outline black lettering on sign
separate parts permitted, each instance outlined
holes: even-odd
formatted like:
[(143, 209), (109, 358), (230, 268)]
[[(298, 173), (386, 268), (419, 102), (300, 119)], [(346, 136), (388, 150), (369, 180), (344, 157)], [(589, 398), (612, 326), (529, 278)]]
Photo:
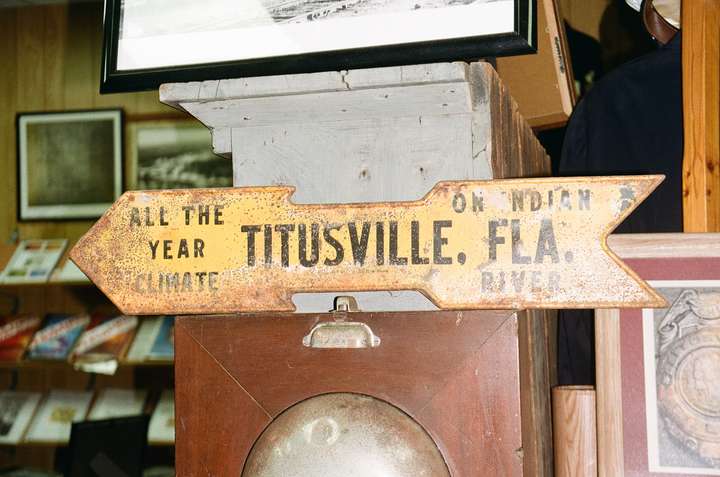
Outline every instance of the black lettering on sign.
[(521, 253), (521, 249), (522, 243), (520, 229), (520, 219), (511, 219), (511, 235), (512, 257), (512, 264), (527, 264), (531, 262), (531, 258), (528, 256), (523, 256)]
[(550, 271), (549, 274), (548, 283), (548, 287), (549, 291), (554, 292), (559, 292), (560, 290), (560, 284), (559, 286), (560, 279), (560, 275), (559, 273), (555, 271)]
[(438, 265), (451, 264), (453, 258), (442, 256), (442, 247), (448, 243), (448, 239), (442, 235), (442, 229), (452, 227), (452, 220), (440, 220), (438, 221), (433, 221), (433, 263)]
[(556, 240), (554, 233), (553, 224), (551, 219), (546, 218), (541, 221), (535, 259), (535, 263), (543, 263), (544, 258), (547, 254), (551, 257), (552, 263), (559, 263), (559, 257)]
[(323, 235), (324, 241), (329, 245), (335, 249), (335, 257), (332, 259), (326, 257), (323, 263), (327, 266), (335, 266), (341, 263), (344, 258), (344, 249), (342, 244), (330, 233), (335, 230), (339, 230), (342, 226), (342, 224), (327, 224), (324, 228)]
[(172, 259), (172, 255), (170, 253), (170, 249), (172, 242), (172, 240), (163, 240), (163, 258), (166, 259)]
[(256, 261), (255, 250), (255, 234), (261, 231), (260, 225), (241, 225), (241, 232), (247, 233), (247, 266), (255, 266)]
[(182, 291), (184, 292), (188, 292), (192, 291), (192, 277), (190, 272), (185, 272), (184, 274), (183, 272), (182, 285)]
[(210, 211), (210, 207), (206, 205), (198, 205), (198, 224), (201, 225), (205, 225), (209, 224)]
[(289, 267), (289, 238), (290, 232), (294, 232), (295, 228), (294, 224), (276, 224), (275, 227), (275, 231), (280, 233), (281, 239), (281, 265), (284, 267)]
[(482, 193), (478, 194), (474, 191), (472, 194), (472, 204), (473, 212), (482, 212), (484, 209), (484, 203)]
[(523, 211), (524, 207), (524, 190), (512, 190), (512, 211)]
[(161, 226), (165, 226), (169, 225), (167, 221), (165, 221), (165, 208), (161, 206), (160, 208), (159, 215), (159, 222)]
[(367, 250), (371, 225), (369, 222), (362, 222), (362, 231), (359, 239), (355, 222), (349, 222), (348, 227), (351, 247), (354, 263), (360, 265), (364, 265), (365, 259), (367, 254)]
[(186, 239), (181, 239), (179, 245), (177, 258), (189, 258), (189, 253)]
[(398, 225), (397, 221), (389, 221), (389, 265), (407, 265), (408, 261), (407, 257), (398, 257)]
[(517, 272), (512, 270), (511, 275), (511, 281), (514, 289), (516, 293), (522, 293), (523, 287), (525, 280), (525, 271)]
[(214, 224), (217, 225), (223, 225), (224, 221), (221, 219), (222, 215), (222, 209), (224, 209), (224, 205), (215, 205), (214, 212)]
[[(306, 224), (298, 224), (298, 240), (299, 248), (298, 246), (299, 260), (300, 264), (305, 267), (312, 267), (318, 264), (319, 258), (319, 225), (316, 223), (311, 223), (311, 246), (310, 257), (308, 260), (307, 245), (307, 228)], [(288, 266), (283, 263), (283, 266)]]
[(482, 272), (481, 277), (481, 290), (484, 292), (488, 292), (492, 291), (493, 277), (493, 276), (491, 272)]
[(190, 224), (191, 214), (194, 210), (194, 206), (182, 206), (182, 210), (184, 211), (185, 219), (185, 225), (189, 225)]
[(223, 225), (224, 223), (222, 216), (222, 209), (224, 209), (224, 205), (204, 205), (200, 204), (196, 206), (192, 205), (181, 206), (184, 213), (185, 221), (185, 225), (189, 225), (195, 213), (197, 213), (197, 221), (198, 225), (209, 225), (210, 223), (211, 207), (213, 212), (213, 225)]
[(578, 194), (579, 210), (590, 210), (590, 201), (591, 191), (588, 189), (579, 189)]
[(166, 273), (165, 276), (165, 286), (168, 291), (172, 290), (177, 292), (179, 288), (179, 273)]
[(560, 205), (560, 209), (563, 209), (572, 210), (571, 202), (570, 198), (570, 194), (568, 190), (562, 190), (561, 192)]
[(140, 220), (140, 216), (139, 209), (135, 207), (133, 207), (132, 209), (131, 207), (130, 221), (130, 225), (133, 226), (141, 226), (142, 224)]
[(209, 272), (208, 275), (208, 288), (213, 291), (217, 291), (218, 289), (217, 284), (218, 272)]
[(197, 258), (204, 258), (204, 241), (201, 239), (196, 239), (198, 238), (194, 239), (194, 257)]
[(264, 224), (264, 262), (265, 266), (270, 266), (272, 263), (272, 225), (268, 224)]
[(384, 224), (381, 222), (376, 222), (376, 265), (384, 265), (385, 260), (384, 257)]
[(497, 245), (504, 244), (505, 242), (505, 238), (498, 235), (498, 227), (506, 227), (508, 223), (507, 219), (489, 220), (489, 225), (488, 246), (489, 250), (488, 252), (489, 260), (493, 261), (497, 261)]
[(529, 192), (530, 204), (530, 210), (533, 211), (537, 211), (541, 208), (542, 204), (542, 197), (540, 193), (540, 192), (534, 190)]
[(159, 244), (159, 240), (157, 240), (153, 243), (152, 241), (148, 241), (149, 246), (151, 251), (151, 256), (153, 260), (156, 258), (157, 249)]
[(199, 292), (204, 290), (205, 282), (205, 278), (207, 274), (206, 272), (196, 272), (195, 275), (197, 279)]
[(419, 233), (420, 226), (419, 221), (411, 221), (411, 264), (429, 264), (429, 258), (420, 256), (420, 231)]
[(453, 209), (456, 213), (461, 213), (465, 210), (467, 203), (464, 194), (458, 192), (454, 196), (452, 201), (452, 205)]

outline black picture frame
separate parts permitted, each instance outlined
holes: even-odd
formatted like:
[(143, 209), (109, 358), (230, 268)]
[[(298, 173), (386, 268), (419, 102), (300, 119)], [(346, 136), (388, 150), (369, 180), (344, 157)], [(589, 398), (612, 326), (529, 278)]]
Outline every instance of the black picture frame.
[[(125, 187), (124, 140), (124, 111), (118, 107), (107, 109), (84, 109), (80, 110), (20, 112), (16, 114), (16, 161), (17, 221), (22, 222), (45, 221), (81, 221), (98, 219), (122, 193)], [(109, 148), (111, 156), (91, 150), (84, 154), (69, 154), (65, 157), (52, 156), (55, 166), (33, 163), (32, 140), (28, 135), (30, 125), (50, 124), (54, 122), (67, 124), (69, 134), (62, 139), (70, 144), (73, 140), (72, 129), (76, 134), (75, 138), (83, 138), (83, 133), (77, 133), (78, 121), (111, 121), (111, 132), (105, 131), (107, 138), (102, 137), (102, 131), (91, 131), (86, 133), (85, 137), (94, 137), (94, 146), (104, 143), (103, 139), (110, 139), (113, 143), (102, 148)], [(76, 196), (82, 194), (83, 184), (90, 183), (102, 188), (101, 182), (83, 180), (83, 174), (90, 174), (81, 163), (82, 157), (86, 157), (93, 167), (99, 167), (98, 176), (111, 178), (111, 194), (100, 201), (79, 202), (76, 197), (68, 201), (60, 200), (63, 191), (45, 190), (45, 195), (40, 206), (31, 199), (31, 189), (44, 186), (30, 183), (36, 181), (38, 172), (53, 175), (58, 179), (50, 182), (56, 188), (61, 187), (62, 180), (76, 180), (79, 187), (73, 189)], [(92, 148), (93, 144), (83, 141), (74, 145), (80, 149)], [(52, 157), (46, 153), (35, 154), (41, 160)], [(53, 151), (61, 151), (67, 149), (54, 145)], [(110, 170), (104, 168), (103, 159), (111, 165)], [(63, 160), (67, 161), (63, 167)]]
[(128, 70), (119, 70), (117, 66), (118, 58), (122, 0), (105, 0), (100, 93), (116, 93), (157, 89), (162, 83), (198, 81), (246, 77), (304, 73), (451, 61), (472, 61), (484, 58), (536, 53), (537, 41), (537, 0), (514, 0), (514, 30), (506, 33), (371, 47), (229, 61)]

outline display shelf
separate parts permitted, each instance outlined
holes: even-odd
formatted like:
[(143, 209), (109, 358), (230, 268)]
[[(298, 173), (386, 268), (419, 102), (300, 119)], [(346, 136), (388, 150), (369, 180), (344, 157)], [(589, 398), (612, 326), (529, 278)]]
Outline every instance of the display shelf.
[[(56, 368), (70, 370), (75, 370), (79, 372), (83, 370), (75, 369), (72, 363), (64, 361), (44, 361), (40, 360), (36, 361), (25, 360), (17, 362), (0, 362), (0, 369), (7, 369), (11, 370), (16, 369), (54, 369)], [(154, 360), (152, 361), (144, 361), (140, 362), (122, 361), (119, 362), (119, 367), (127, 367), (131, 368), (144, 367), (164, 367), (173, 366), (174, 360)]]
[[(52, 441), (35, 441), (33, 442), (5, 443), (0, 443), (0, 448), (10, 448), (14, 447), (27, 448), (50, 448), (67, 447), (70, 442)], [(175, 443), (173, 442), (164, 442), (148, 441), (148, 445), (154, 447), (174, 447)]]

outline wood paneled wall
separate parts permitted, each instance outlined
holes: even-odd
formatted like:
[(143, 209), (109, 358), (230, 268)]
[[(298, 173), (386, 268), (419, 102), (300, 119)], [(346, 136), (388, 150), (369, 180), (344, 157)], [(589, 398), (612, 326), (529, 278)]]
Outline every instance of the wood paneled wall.
[(17, 112), (107, 108), (121, 107), (129, 119), (141, 115), (174, 111), (159, 103), (157, 91), (128, 94), (98, 95), (102, 44), (102, 3), (96, 3), (65, 4), (5, 9), (0, 10), (0, 175), (0, 243), (8, 242), (14, 230), (18, 230), (21, 238), (43, 238), (66, 237), (74, 241), (89, 228), (92, 221), (57, 222), (17, 222), (16, 136), (15, 119)]

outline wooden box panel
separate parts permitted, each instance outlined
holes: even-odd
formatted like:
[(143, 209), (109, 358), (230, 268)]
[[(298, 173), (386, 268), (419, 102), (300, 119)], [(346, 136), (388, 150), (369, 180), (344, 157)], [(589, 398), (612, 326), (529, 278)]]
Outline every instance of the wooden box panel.
[(175, 330), (176, 362), (176, 423), (177, 471), (180, 476), (239, 475), (254, 442), (271, 421), (290, 406), (316, 395), (332, 392), (351, 392), (369, 395), (386, 401), (402, 410), (423, 426), (438, 445), (454, 477), (486, 475), (523, 475), (522, 413), (526, 412), (521, 399), (521, 355), (518, 345), (518, 313), (476, 311), (465, 312), (351, 313), (347, 319), (366, 323), (382, 341), (379, 347), (370, 349), (314, 349), (303, 346), (302, 340), (317, 323), (334, 320), (331, 314), (281, 314), (178, 318)]

